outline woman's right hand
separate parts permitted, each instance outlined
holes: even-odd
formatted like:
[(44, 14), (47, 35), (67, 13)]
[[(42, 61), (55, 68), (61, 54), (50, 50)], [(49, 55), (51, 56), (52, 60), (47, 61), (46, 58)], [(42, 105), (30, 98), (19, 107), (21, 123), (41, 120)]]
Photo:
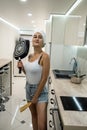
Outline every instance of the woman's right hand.
[(18, 60), (17, 66), (19, 70), (19, 72), (20, 74), (23, 69), (23, 64), (21, 60), (19, 62)]
[(23, 68), (23, 64), (22, 61), (18, 61), (17, 66), (19, 68)]

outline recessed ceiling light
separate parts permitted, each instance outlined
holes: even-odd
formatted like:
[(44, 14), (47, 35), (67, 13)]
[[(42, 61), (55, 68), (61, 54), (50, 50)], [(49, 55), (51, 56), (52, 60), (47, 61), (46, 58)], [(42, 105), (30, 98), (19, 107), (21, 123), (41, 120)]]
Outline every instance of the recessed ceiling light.
[(33, 21), (32, 19), (32, 23), (35, 23), (34, 19)]
[(22, 2), (26, 2), (28, 0), (19, 0)]
[(33, 27), (36, 27), (36, 25), (33, 25)]
[(28, 13), (28, 16), (32, 16), (32, 13)]

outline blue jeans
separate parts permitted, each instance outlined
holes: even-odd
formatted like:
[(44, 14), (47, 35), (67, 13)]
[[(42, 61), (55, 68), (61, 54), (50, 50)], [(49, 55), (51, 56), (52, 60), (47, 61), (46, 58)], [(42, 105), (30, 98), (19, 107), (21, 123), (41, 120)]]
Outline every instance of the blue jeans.
[[(31, 101), (37, 89), (38, 85), (36, 84), (29, 84), (27, 81), (26, 83), (26, 88), (25, 86), (26, 90), (26, 97), (27, 101)], [(38, 102), (48, 102), (48, 88), (45, 86), (42, 91), (38, 98)]]

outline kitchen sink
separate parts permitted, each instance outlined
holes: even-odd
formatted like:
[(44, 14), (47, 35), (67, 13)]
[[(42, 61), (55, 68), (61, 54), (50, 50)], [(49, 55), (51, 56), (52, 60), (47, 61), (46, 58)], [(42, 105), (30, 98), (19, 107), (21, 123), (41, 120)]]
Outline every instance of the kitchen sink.
[(69, 80), (72, 76), (73, 74), (74, 76), (74, 72), (71, 70), (59, 70), (55, 69), (54, 71), (53, 69), (53, 73), (56, 79), (57, 78), (69, 78)]

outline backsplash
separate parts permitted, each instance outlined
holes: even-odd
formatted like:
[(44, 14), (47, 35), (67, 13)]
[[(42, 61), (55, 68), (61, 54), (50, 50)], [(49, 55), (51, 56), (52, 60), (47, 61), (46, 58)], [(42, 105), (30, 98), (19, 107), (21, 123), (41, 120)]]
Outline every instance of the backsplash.
[(87, 46), (82, 46), (84, 47), (78, 47), (77, 51), (77, 55), (78, 65), (78, 69), (80, 70), (81, 74), (86, 74), (86, 78), (87, 76)]
[[(51, 68), (54, 69), (59, 69), (72, 70), (73, 66), (73, 63), (75, 62), (73, 62), (70, 64), (71, 59), (74, 57), (75, 57), (78, 63), (78, 71), (79, 69), (81, 74), (86, 74), (86, 78), (87, 76), (87, 46), (71, 46), (67, 45), (67, 46), (56, 44), (52, 44), (51, 49)], [(49, 46), (45, 46), (47, 47), (46, 50), (48, 53), (49, 55), (50, 53), (50, 48)]]

